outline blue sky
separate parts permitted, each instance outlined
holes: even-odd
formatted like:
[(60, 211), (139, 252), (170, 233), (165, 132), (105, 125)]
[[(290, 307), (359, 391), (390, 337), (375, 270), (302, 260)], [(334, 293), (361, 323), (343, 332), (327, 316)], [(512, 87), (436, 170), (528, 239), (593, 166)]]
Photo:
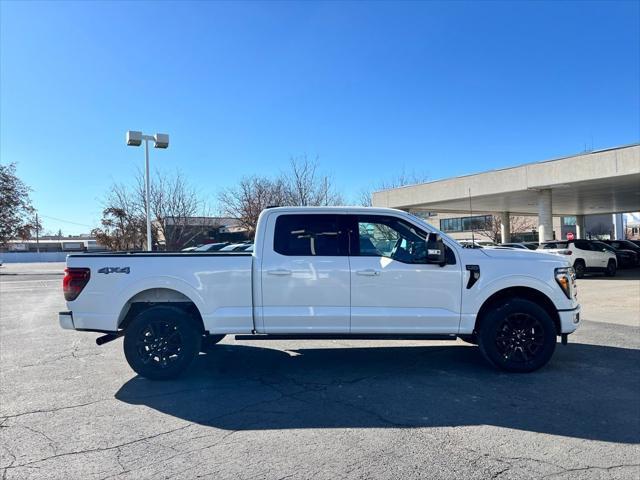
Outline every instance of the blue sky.
[(166, 151), (152, 151), (152, 165), (171, 170), (177, 167), (213, 202), (219, 189), (233, 184), (244, 174), (271, 174), (284, 169), (292, 156), (318, 157), (323, 171), (331, 174), (345, 196), (355, 199), (359, 191), (403, 170), (423, 173), (434, 179), (539, 160), (639, 141), (640, 135), (640, 2), (324, 2), (246, 3), (198, 2), (83, 2), (6, 2), (1, 3), (0, 161), (18, 163), (18, 173), (34, 190), (32, 198), (48, 230), (79, 234), (99, 222), (102, 199), (113, 181), (128, 181), (143, 161), (143, 150), (125, 147), (124, 134), (127, 129), (170, 133), (172, 145)]

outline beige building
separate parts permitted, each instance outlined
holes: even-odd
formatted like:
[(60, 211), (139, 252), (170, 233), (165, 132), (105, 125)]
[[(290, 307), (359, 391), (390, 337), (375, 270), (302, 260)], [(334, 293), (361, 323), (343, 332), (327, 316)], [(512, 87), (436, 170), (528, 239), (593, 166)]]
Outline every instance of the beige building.
[[(493, 220), (491, 228), (499, 228), (502, 241), (539, 237), (540, 241), (564, 238), (570, 230), (579, 238), (590, 236), (606, 237), (610, 226), (610, 236), (619, 238), (623, 236), (622, 213), (640, 211), (640, 144), (634, 144), (513, 167), (374, 192), (372, 202), (374, 206), (398, 208), (419, 215), (457, 239), (470, 239), (472, 230), (488, 240), (486, 220), (490, 215)], [(511, 232), (512, 223), (526, 217), (532, 224), (528, 230)]]

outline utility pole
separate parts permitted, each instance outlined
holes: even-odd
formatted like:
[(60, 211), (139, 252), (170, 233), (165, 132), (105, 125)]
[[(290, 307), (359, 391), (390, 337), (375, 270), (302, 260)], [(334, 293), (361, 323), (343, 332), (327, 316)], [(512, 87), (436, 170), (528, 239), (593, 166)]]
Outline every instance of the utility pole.
[(35, 221), (36, 237), (37, 253), (40, 253), (39, 246), (39, 224), (38, 215), (36, 211), (35, 217)]

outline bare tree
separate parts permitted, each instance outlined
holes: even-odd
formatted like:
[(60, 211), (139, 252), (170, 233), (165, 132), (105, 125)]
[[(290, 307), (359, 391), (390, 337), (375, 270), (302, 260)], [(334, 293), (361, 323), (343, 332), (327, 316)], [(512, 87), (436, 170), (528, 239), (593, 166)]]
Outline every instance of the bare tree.
[(141, 250), (145, 244), (146, 234), (146, 219), (144, 213), (144, 207), (134, 189), (124, 184), (120, 183), (112, 185), (111, 190), (103, 203), (104, 207), (101, 222), (101, 226), (92, 230), (92, 234), (100, 244), (112, 250)]
[(270, 206), (280, 206), (286, 203), (287, 195), (284, 183), (281, 179), (272, 180), (266, 177), (250, 176), (241, 179), (237, 186), (228, 188), (219, 193), (218, 200), (225, 215), (237, 219), (242, 227), (248, 230), (249, 238), (253, 238), (258, 218), (262, 210)]
[(305, 157), (291, 158), (289, 171), (282, 174), (282, 180), (285, 187), (286, 197), (285, 204), (293, 206), (319, 206), (338, 205), (344, 203), (340, 194), (335, 189), (329, 176), (318, 174), (318, 159), (312, 161)]
[(219, 193), (218, 198), (223, 214), (238, 219), (240, 225), (247, 229), (250, 237), (254, 236), (258, 218), (262, 210), (270, 206), (313, 206), (336, 205), (343, 203), (342, 197), (336, 190), (330, 177), (319, 173), (317, 160), (311, 161), (304, 157), (291, 159), (290, 168), (275, 178), (252, 176), (242, 178), (237, 186), (225, 189)]
[[(196, 189), (187, 182), (182, 173), (178, 171), (172, 176), (164, 175), (157, 171), (151, 184), (150, 193), (151, 214), (154, 219), (157, 236), (163, 238), (166, 250), (176, 250), (181, 248), (208, 226), (206, 219), (209, 212), (205, 203), (200, 197)], [(143, 205), (145, 205), (144, 185), (144, 178), (141, 171), (138, 176), (137, 191)]]
[(408, 172), (404, 169), (396, 175), (380, 181), (377, 187), (368, 187), (361, 189), (358, 195), (357, 201), (360, 205), (368, 207), (372, 206), (372, 192), (377, 191), (384, 190), (422, 183), (428, 182), (428, 176), (423, 173), (418, 173), (414, 170)]
[[(159, 248), (161, 240), (164, 240), (164, 247), (169, 250), (177, 250), (199, 233), (197, 221), (201, 221), (205, 228), (207, 210), (205, 204), (200, 198), (195, 188), (190, 185), (179, 171), (172, 176), (156, 171), (150, 187), (150, 206), (152, 242), (155, 249)], [(100, 227), (92, 231), (98, 242), (112, 249), (121, 250), (142, 249), (146, 242), (146, 201), (143, 171), (138, 171), (134, 185), (114, 184), (104, 203), (103, 216)]]
[(16, 174), (16, 166), (14, 162), (6, 165), (0, 165), (0, 245), (6, 245), (8, 241), (17, 238), (29, 239), (32, 232), (36, 227), (35, 220), (35, 210), (32, 205), (29, 196), (31, 190)]

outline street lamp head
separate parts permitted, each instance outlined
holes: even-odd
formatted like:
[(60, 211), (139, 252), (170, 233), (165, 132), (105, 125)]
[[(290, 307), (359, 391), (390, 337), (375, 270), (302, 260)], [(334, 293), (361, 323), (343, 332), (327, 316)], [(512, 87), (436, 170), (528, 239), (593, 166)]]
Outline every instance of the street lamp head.
[(155, 136), (155, 140), (154, 145), (155, 148), (161, 148), (165, 149), (168, 148), (169, 144), (169, 136), (170, 135), (166, 134), (157, 133)]
[(128, 146), (140, 146), (142, 142), (142, 132), (138, 131), (127, 131), (126, 136), (126, 141)]

